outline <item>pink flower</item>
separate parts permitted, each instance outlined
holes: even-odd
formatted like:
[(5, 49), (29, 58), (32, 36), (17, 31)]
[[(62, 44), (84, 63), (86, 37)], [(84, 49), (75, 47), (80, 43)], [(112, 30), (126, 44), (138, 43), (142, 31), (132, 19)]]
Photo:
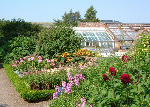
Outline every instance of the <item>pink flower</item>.
[(54, 63), (56, 61), (53, 59), (52, 58), (51, 63)]
[(43, 60), (38, 60), (39, 63), (43, 62), (41, 61)]
[(81, 99), (81, 104), (76, 104), (76, 107), (84, 107), (86, 103), (86, 99), (82, 98)]
[(53, 93), (53, 99), (57, 99), (58, 97), (58, 93), (56, 92), (57, 93)]
[(20, 61), (21, 63), (25, 61), (23, 60), (22, 58)]
[(124, 62), (128, 62), (129, 58), (128, 56), (124, 55), (122, 57), (122, 61)]
[(38, 56), (38, 59), (41, 60), (42, 60), (42, 56)]
[(84, 76), (82, 75), (84, 74), (79, 74), (79, 78), (82, 80), (85, 80)]
[(23, 72), (22, 74), (27, 75), (31, 74), (28, 72)]
[(31, 57), (32, 62), (35, 58), (33, 57)]
[(24, 60), (28, 58), (26, 57), (23, 58)]
[(85, 98), (81, 98), (81, 99), (82, 104), (85, 100)]
[(74, 81), (75, 81), (76, 86), (79, 86), (79, 79), (75, 79)]
[(17, 67), (17, 64), (13, 63), (15, 64), (10, 65), (13, 67)]
[(82, 65), (78, 65), (78, 71), (80, 72), (82, 68)]
[(55, 66), (55, 63), (52, 63), (49, 65), (54, 66)]
[(92, 103), (91, 105), (90, 103), (90, 107), (93, 107)]
[(48, 59), (45, 60), (49, 63), (51, 61)]
[(66, 82), (64, 81), (62, 81), (62, 87), (66, 87)]

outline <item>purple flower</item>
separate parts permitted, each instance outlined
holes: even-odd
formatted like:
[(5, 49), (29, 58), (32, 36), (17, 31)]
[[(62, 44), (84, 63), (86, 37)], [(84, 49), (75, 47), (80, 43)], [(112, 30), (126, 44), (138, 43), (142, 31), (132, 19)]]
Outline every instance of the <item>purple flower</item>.
[(70, 72), (67, 72), (68, 80), (71, 81), (73, 80), (73, 77), (72, 77)]
[(59, 88), (59, 86), (56, 86), (55, 89), (57, 92)]
[(84, 74), (79, 74), (79, 78), (82, 80), (85, 80), (84, 76), (82, 75)]
[(81, 102), (82, 104), (85, 100), (85, 98), (81, 98)]
[(80, 72), (82, 68), (82, 65), (78, 65), (78, 71)]
[(74, 81), (75, 81), (76, 86), (79, 86), (79, 79), (75, 79)]
[(64, 81), (62, 81), (62, 87), (66, 87), (66, 82)]
[(56, 92), (57, 93), (53, 93), (53, 99), (57, 99), (58, 97), (58, 93)]

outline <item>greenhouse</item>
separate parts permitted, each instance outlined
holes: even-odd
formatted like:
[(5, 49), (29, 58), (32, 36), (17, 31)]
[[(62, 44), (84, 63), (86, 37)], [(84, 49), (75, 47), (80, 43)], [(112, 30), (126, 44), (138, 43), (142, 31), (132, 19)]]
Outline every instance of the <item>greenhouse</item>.
[(82, 37), (83, 37), (82, 46), (88, 48), (92, 49), (93, 48), (99, 47), (99, 46), (104, 49), (108, 50), (109, 48), (109, 50), (115, 48), (115, 41), (113, 39), (108, 33), (105, 29), (105, 28), (88, 27), (83, 27), (85, 28), (81, 27), (75, 27), (74, 29), (76, 32), (76, 34)]
[(105, 51), (110, 52), (115, 51), (115, 52), (119, 50), (120, 51), (124, 50), (129, 49), (132, 47), (134, 41), (138, 38), (139, 38), (139, 34), (143, 33), (149, 33), (150, 29), (150, 24), (135, 24), (117, 23), (95, 23), (88, 22), (84, 23), (79, 23), (78, 27), (74, 27), (73, 29), (74, 29), (77, 35), (83, 37), (83, 40), (81, 45), (85, 48), (92, 50), (96, 51), (94, 50), (98, 47), (101, 47), (101, 49), (104, 53)]

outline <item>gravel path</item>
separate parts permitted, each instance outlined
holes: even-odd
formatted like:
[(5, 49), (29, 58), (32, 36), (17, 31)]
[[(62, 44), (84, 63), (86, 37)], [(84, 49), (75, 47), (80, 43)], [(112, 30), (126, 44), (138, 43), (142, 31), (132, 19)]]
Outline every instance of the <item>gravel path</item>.
[(9, 80), (3, 68), (0, 68), (0, 107), (48, 107), (49, 101), (45, 101), (37, 103), (29, 103), (23, 100), (16, 91), (14, 87), (10, 81)]

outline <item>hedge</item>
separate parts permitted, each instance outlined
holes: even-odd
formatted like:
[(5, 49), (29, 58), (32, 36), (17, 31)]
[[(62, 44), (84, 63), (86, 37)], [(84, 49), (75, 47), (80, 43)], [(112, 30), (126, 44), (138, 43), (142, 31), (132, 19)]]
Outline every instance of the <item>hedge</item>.
[(7, 73), (8, 77), (13, 84), (16, 89), (16, 90), (25, 101), (32, 102), (37, 102), (45, 100), (51, 99), (53, 94), (55, 91), (54, 89), (50, 90), (32, 90), (26, 86), (26, 85), (23, 79), (19, 78), (17, 74), (14, 73), (10, 65), (9, 64), (5, 64), (3, 65), (6, 73)]

